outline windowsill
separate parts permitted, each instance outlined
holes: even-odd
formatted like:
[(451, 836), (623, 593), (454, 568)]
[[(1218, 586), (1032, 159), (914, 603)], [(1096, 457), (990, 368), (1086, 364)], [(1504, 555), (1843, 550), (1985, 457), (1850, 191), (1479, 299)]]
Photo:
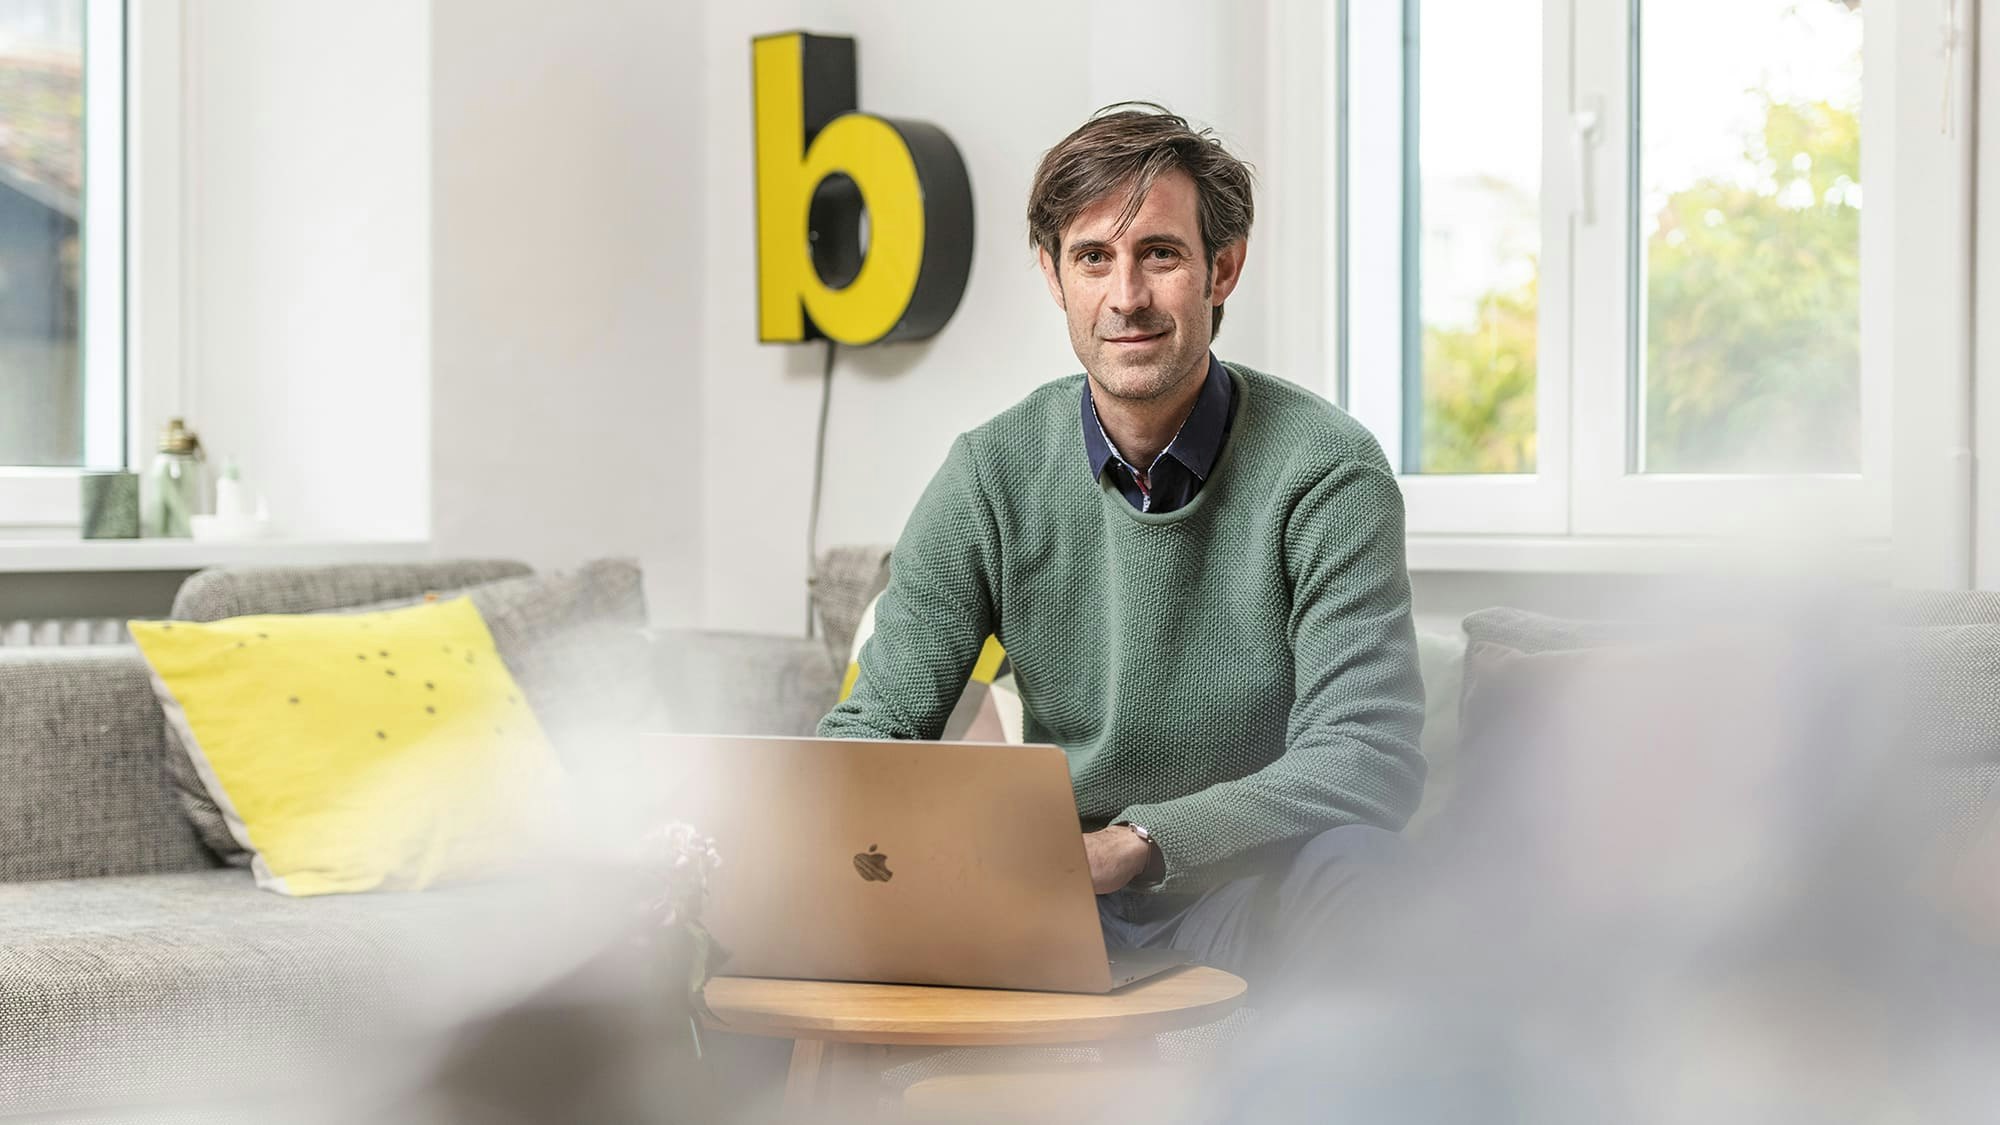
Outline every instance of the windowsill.
[(1842, 544), (1772, 543), (1700, 538), (1461, 535), (1412, 534), (1406, 539), (1407, 567), (1411, 572), (1445, 572), (1643, 575), (1706, 574), (1798, 574), (1874, 581), (1889, 579), (1892, 566), (1891, 546), (1885, 541), (1855, 541)]
[(16, 539), (0, 538), (0, 573), (147, 571), (186, 571), (218, 566), (254, 565), (267, 566), (416, 561), (434, 557), (428, 540), (296, 540), (277, 538), (243, 541), (198, 541), (185, 539), (87, 540), (72, 538)]

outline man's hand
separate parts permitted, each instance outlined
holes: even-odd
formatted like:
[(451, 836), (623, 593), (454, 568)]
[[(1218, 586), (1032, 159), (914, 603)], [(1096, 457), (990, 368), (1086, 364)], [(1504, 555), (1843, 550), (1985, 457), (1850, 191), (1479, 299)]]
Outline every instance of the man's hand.
[(1152, 858), (1153, 846), (1142, 839), (1128, 827), (1116, 825), (1083, 836), (1094, 892), (1099, 895), (1108, 894), (1122, 889), (1145, 872)]

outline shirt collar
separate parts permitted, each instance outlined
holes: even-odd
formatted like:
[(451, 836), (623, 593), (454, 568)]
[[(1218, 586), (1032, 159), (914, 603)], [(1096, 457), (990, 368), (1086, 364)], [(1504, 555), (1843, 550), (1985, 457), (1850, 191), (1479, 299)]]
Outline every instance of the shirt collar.
[[(1205, 481), (1219, 456), (1233, 398), (1233, 384), (1225, 367), (1210, 353), (1207, 373), (1195, 403), (1162, 456), (1171, 456), (1197, 478)], [(1111, 442), (1096, 411), (1090, 383), (1086, 375), (1082, 397), (1081, 428), (1092, 479), (1096, 480), (1110, 461), (1123, 459)]]

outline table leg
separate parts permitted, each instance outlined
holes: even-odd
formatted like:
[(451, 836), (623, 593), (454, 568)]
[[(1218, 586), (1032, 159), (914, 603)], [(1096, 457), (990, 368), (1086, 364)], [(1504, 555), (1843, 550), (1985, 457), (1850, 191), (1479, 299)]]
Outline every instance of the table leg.
[(784, 1102), (787, 1116), (793, 1119), (803, 1119), (806, 1113), (823, 1104), (823, 1081), (826, 1075), (825, 1060), (827, 1043), (821, 1040), (799, 1039), (795, 1043), (787, 1078)]
[(833, 1114), (859, 1114), (858, 1120), (872, 1120), (882, 1075), (894, 1063), (895, 1052), (888, 1046), (803, 1039), (796, 1040), (787, 1079), (784, 1102), (787, 1118), (799, 1121), (820, 1121)]

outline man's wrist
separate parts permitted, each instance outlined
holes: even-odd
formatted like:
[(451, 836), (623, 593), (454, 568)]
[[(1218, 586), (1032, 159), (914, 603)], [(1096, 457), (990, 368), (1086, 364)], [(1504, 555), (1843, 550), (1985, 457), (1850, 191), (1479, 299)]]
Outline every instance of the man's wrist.
[(1150, 830), (1131, 821), (1119, 821), (1114, 823), (1114, 827), (1122, 827), (1128, 830), (1141, 845), (1144, 858), (1138, 871), (1131, 882), (1138, 886), (1157, 886), (1165, 877), (1165, 862), (1164, 855)]

